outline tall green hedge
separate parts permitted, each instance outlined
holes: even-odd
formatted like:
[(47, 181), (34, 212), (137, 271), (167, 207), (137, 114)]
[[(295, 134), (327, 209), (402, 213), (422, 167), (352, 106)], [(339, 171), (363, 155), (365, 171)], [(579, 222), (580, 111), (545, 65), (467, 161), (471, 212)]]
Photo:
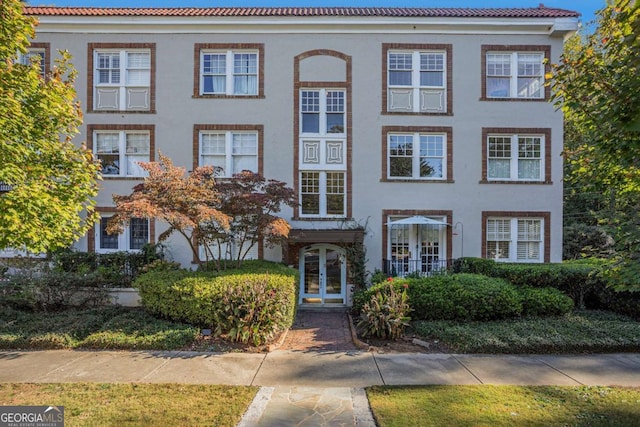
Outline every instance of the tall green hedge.
[(183, 270), (179, 271), (149, 272), (138, 277), (133, 285), (139, 290), (143, 307), (153, 314), (166, 318), (212, 329), (217, 334), (224, 334), (234, 341), (249, 342), (255, 345), (264, 344), (276, 337), (278, 333), (291, 326), (294, 320), (297, 298), (297, 270), (283, 268), (276, 273), (249, 273), (226, 271), (219, 273), (192, 272)]

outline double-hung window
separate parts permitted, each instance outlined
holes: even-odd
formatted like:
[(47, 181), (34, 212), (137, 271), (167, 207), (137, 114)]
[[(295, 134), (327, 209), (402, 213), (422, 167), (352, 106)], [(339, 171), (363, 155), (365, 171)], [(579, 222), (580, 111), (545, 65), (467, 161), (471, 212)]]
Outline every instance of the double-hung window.
[(446, 113), (448, 108), (447, 102), (448, 82), (447, 70), (448, 64), (446, 45), (442, 50), (386, 50), (387, 78), (387, 91), (386, 95), (388, 112), (423, 113)]
[(99, 111), (150, 111), (152, 99), (151, 88), (152, 64), (152, 49), (93, 49), (93, 82), (94, 86), (93, 101), (93, 109)]
[(545, 99), (544, 79), (545, 71), (545, 53), (530, 51), (518, 52), (496, 51), (485, 48), (485, 58), (486, 98)]
[(447, 138), (446, 134), (410, 133), (388, 133), (388, 168), (388, 179), (400, 179), (433, 180), (445, 179), (448, 175), (446, 170), (447, 164), (446, 160)]
[(258, 76), (259, 56), (258, 51), (239, 51), (233, 50), (215, 51), (201, 50), (200, 55), (200, 95), (211, 95), (254, 96), (258, 94)]
[(110, 216), (102, 216), (95, 231), (95, 237), (96, 245), (95, 250), (100, 253), (120, 251), (137, 251), (143, 248), (144, 245), (150, 242), (149, 238), (150, 234), (149, 221), (144, 218), (132, 218), (121, 234), (107, 234), (107, 226)]
[(101, 162), (103, 176), (110, 177), (142, 177), (146, 176), (146, 172), (140, 165), (141, 162), (149, 162), (151, 154), (150, 145), (150, 135), (148, 131), (100, 130), (95, 130), (93, 136), (94, 152), (96, 156)]
[(300, 149), (299, 156), (301, 217), (344, 217), (346, 213), (347, 186), (346, 155), (347, 150), (346, 127), (346, 91), (339, 89), (302, 89), (300, 93)]
[(492, 181), (541, 181), (545, 179), (544, 174), (545, 143), (543, 135), (487, 135), (487, 180)]
[(231, 177), (235, 174), (247, 170), (258, 174), (258, 131), (208, 130), (201, 130), (199, 133), (199, 166), (214, 166), (217, 170), (218, 177)]
[(48, 63), (49, 59), (47, 56), (48, 47), (35, 47), (31, 46), (26, 53), (20, 53), (18, 56), (18, 62), (24, 65), (28, 66), (35, 62), (39, 65), (40, 76), (44, 79), (48, 70)]
[(544, 258), (544, 248), (543, 239), (544, 219), (540, 218), (496, 218), (488, 217), (486, 227), (486, 257), (500, 261), (523, 262), (543, 262)]

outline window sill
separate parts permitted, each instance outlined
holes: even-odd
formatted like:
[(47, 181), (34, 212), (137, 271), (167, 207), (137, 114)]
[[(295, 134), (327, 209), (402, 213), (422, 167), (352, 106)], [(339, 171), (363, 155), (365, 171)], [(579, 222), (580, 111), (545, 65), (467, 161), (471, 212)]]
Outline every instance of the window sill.
[(144, 177), (140, 177), (120, 176), (112, 176), (104, 175), (101, 177), (105, 180), (111, 180), (136, 181), (143, 180), (146, 178)]
[(263, 95), (239, 95), (207, 94), (203, 94), (201, 95), (193, 95), (192, 98), (195, 99), (263, 99), (266, 97)]
[(399, 179), (382, 178), (379, 182), (396, 183), (403, 183), (426, 184), (451, 184), (456, 182), (452, 179), (405, 179), (397, 178)]
[(453, 112), (413, 112), (391, 111), (382, 111), (381, 113), (382, 115), (399, 116), (454, 116)]
[(483, 96), (478, 99), (481, 101), (485, 101), (508, 102), (548, 102), (549, 98), (548, 97), (540, 98), (524, 98), (512, 97), (514, 98), (508, 97), (503, 98), (497, 97), (489, 97)]
[(478, 184), (505, 184), (528, 185), (551, 185), (554, 183), (551, 181), (526, 181), (506, 180), (480, 180)]
[(329, 218), (325, 217), (303, 217), (295, 216), (290, 219), (296, 221), (310, 221), (308, 222), (317, 221), (321, 221), (325, 222), (334, 221), (346, 221), (353, 220), (352, 218), (342, 217), (333, 217)]
[(92, 109), (87, 111), (88, 114), (104, 114), (102, 113), (109, 114), (156, 114), (156, 110), (98, 110)]

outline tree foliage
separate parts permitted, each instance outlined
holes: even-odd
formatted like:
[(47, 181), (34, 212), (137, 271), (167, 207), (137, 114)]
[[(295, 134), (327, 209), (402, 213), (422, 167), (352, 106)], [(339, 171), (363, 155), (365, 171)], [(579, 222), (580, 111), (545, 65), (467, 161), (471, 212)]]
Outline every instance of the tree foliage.
[(170, 158), (160, 153), (158, 162), (141, 162), (140, 165), (148, 174), (143, 183), (136, 185), (130, 195), (113, 195), (117, 213), (108, 221), (107, 233), (122, 233), (124, 225), (132, 218), (157, 219), (168, 224), (168, 229), (159, 236), (158, 240), (163, 241), (176, 231), (185, 238), (190, 247), (195, 261), (200, 262), (198, 243), (203, 237), (202, 223), (215, 223), (219, 229), (226, 230), (229, 226), (229, 216), (212, 206), (220, 200), (214, 178), (215, 169), (210, 166), (196, 168), (193, 172), (187, 174), (184, 168), (174, 166)]
[(629, 290), (640, 290), (640, 163), (640, 63), (640, 9), (635, 2), (628, 0), (616, 0), (598, 12), (597, 29), (587, 37), (576, 35), (566, 45), (561, 64), (554, 67), (552, 86), (554, 93), (554, 102), (564, 110), (569, 132), (566, 141), (565, 157), (569, 171), (567, 182), (579, 194), (593, 193), (597, 205), (594, 213), (603, 227), (615, 240), (616, 259), (612, 269), (608, 270), (617, 287)]
[(36, 20), (23, 14), (21, 1), (3, 0), (0, 5), (0, 182), (10, 186), (11, 190), (0, 196), (0, 248), (24, 248), (32, 252), (44, 252), (69, 245), (87, 232), (95, 219), (92, 199), (98, 192), (99, 168), (91, 153), (83, 147), (76, 147), (72, 141), (81, 123), (81, 110), (73, 86), (76, 74), (70, 62), (70, 54), (63, 52), (50, 73), (42, 80), (38, 62), (25, 65), (18, 63), (18, 53), (27, 53), (30, 42), (35, 36)]

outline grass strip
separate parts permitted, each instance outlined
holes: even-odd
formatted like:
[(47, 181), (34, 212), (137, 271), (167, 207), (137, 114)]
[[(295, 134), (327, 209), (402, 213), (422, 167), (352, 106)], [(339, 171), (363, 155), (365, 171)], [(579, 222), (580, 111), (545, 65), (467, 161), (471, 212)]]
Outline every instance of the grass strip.
[(250, 404), (257, 391), (257, 387), (237, 386), (167, 384), (131, 384), (85, 383), (35, 384), (29, 383), (0, 383), (0, 401), (4, 405), (41, 405), (64, 406), (66, 427), (99, 425), (120, 426), (197, 426), (210, 425), (223, 427), (236, 425)]
[(376, 386), (366, 390), (374, 416), (379, 427), (421, 426), (454, 427), (507, 426), (605, 426), (626, 427), (637, 426), (640, 419), (640, 388), (585, 386), (574, 387), (556, 386), (502, 386), (481, 385), (477, 386), (434, 386), (404, 387)]

